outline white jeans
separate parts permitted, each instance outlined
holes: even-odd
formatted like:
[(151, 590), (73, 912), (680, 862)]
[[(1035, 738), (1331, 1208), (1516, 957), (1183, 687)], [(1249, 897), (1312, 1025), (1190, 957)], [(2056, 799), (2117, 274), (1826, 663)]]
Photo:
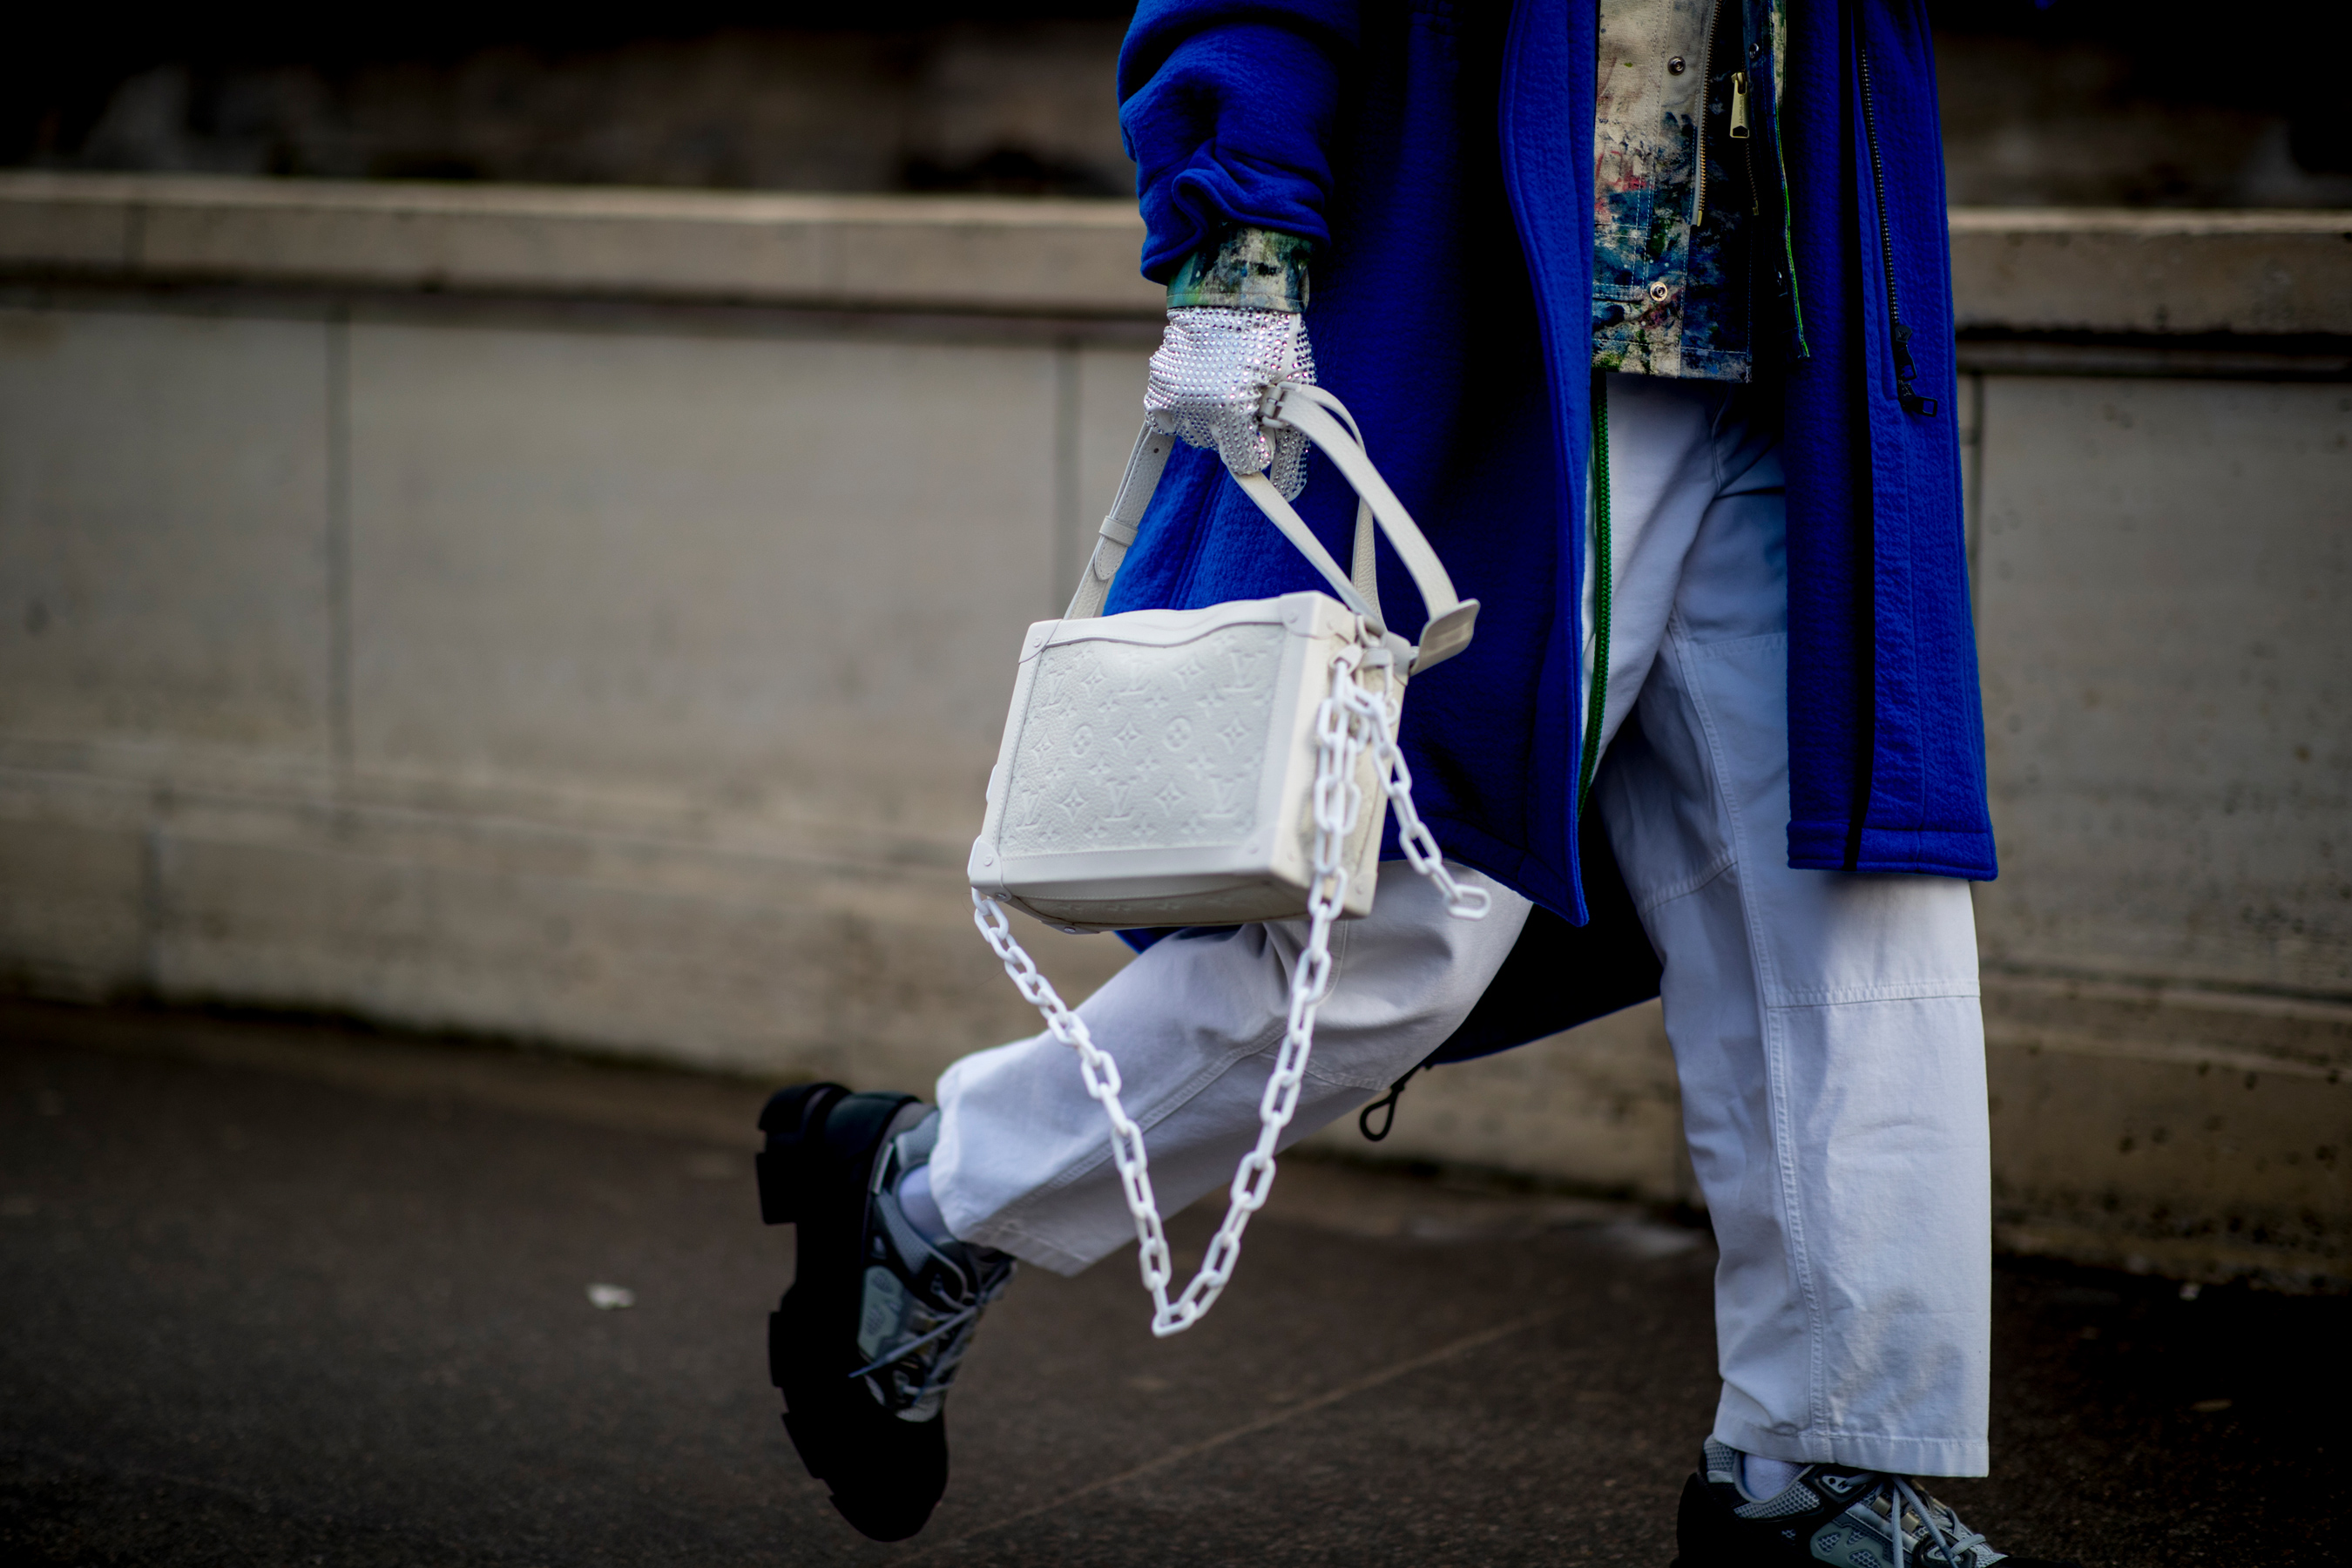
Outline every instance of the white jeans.
[[(1750, 1454), (1945, 1477), (1985, 1473), (1990, 1290), (1989, 1155), (1975, 943), (1969, 888), (1952, 879), (1790, 870), (1786, 862), (1785, 595), (1781, 476), (1772, 432), (1747, 423), (1734, 388), (1612, 374), (1609, 387), (1614, 584), (1605, 736), (1640, 714), (1598, 773), (1594, 799), (1663, 969), (1663, 1006), (1681, 1085), (1686, 1137), (1720, 1248), (1716, 1296), (1721, 1393), (1714, 1435)], [(1081, 1005), (1095, 1039), (1119, 1061), (1129, 1110), (1146, 1130), (1156, 1190), (1169, 1213), (1225, 1183), (1252, 1142), (1304, 922), (1160, 942)], [(957, 1235), (1072, 1273), (1133, 1239), (1099, 1108), (1085, 1094), (1074, 1056), (1043, 1035), (959, 1060), (938, 1084), (943, 1119), (931, 1189)], [(1485, 921), (1450, 920), (1427, 885), (1394, 861), (1383, 866), (1373, 914), (1334, 932), (1335, 973), (1290, 1140), (1370, 1100), (1452, 1034), (1499, 969), (1527, 918), (1528, 904), (1501, 887)]]

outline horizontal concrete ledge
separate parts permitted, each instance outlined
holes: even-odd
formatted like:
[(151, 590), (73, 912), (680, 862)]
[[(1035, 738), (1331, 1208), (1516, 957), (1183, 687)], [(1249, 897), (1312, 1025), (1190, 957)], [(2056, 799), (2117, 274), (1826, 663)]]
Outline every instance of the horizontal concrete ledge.
[(2115, 334), (2352, 335), (2352, 212), (2147, 212), (2098, 209), (1955, 209), (1950, 216), (1957, 321), (1959, 331), (2073, 332)]
[(170, 280), (264, 282), (456, 292), (681, 299), (842, 308), (1080, 316), (1156, 316), (1164, 295), (1136, 272), (1144, 231), (1132, 204), (1115, 201), (738, 194), (622, 189), (18, 174), (0, 175), (0, 273)]
[[(1161, 293), (1135, 271), (1144, 231), (1127, 200), (872, 196), (16, 173), (0, 174), (0, 276), (291, 284), (375, 289), (715, 300), (825, 308), (1150, 319), (1161, 310)], [(2352, 336), (2352, 213), (1956, 209), (1951, 219), (1958, 325), (1963, 331), (2131, 335)]]
[(2303, 334), (2266, 337), (2208, 334), (2173, 338), (2116, 334), (2030, 334), (2010, 329), (1964, 334), (1957, 343), (1957, 363), (1960, 371), (2001, 375), (2047, 375), (2202, 380), (2336, 382), (2352, 380), (2352, 339)]

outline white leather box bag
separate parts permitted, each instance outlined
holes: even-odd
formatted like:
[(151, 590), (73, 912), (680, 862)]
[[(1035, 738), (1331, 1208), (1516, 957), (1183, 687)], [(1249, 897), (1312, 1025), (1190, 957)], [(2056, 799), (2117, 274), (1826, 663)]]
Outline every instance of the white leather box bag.
[[(1076, 1049), (1088, 1091), (1106, 1112), (1159, 1336), (1181, 1331), (1207, 1310), (1232, 1274), (1244, 1227), (1269, 1194), (1279, 1138), (1294, 1114), (1318, 1008), (1330, 989), (1329, 927), (1370, 912), (1385, 809), (1394, 803), (1405, 857), (1441, 889), (1454, 917), (1483, 917), (1488, 896), (1454, 880), (1411, 802), (1411, 775), (1395, 743), (1406, 679), (1468, 646), (1479, 605), (1458, 597), (1437, 555), (1366, 456), (1360, 429), (1339, 400), (1318, 387), (1284, 383), (1266, 395), (1265, 424), (1301, 430), (1337, 467), (1359, 496), (1351, 574), (1343, 572), (1265, 474), (1232, 477), (1332, 588), (1184, 610), (1100, 611), (1177, 438), (1147, 421), (1067, 615), (1032, 626), (1024, 638), (1010, 712), (968, 868), (978, 926), (1056, 1040)], [(1069, 931), (1308, 920), (1308, 942), (1293, 973), (1287, 1028), (1260, 1107), (1260, 1138), (1236, 1171), (1227, 1213), (1198, 1274), (1171, 1303), (1172, 1268), (1139, 1131), (1119, 1102), (1119, 1072), (1014, 939), (1005, 905)], [(1375, 522), (1412, 576), (1427, 616), (1417, 647), (1385, 626), (1373, 568)]]

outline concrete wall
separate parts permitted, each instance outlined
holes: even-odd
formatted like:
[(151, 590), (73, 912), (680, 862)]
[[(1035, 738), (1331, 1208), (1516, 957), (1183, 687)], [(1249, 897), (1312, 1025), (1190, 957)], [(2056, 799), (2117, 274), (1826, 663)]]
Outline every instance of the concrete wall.
[[(308, 13), (295, 24), (227, 14), (181, 35), (147, 27), (128, 43), (113, 13), (51, 13), (0, 118), (0, 162), (38, 168), (805, 191), (931, 191), (1113, 195), (1133, 190), (1111, 86), (1131, 5), (1055, 4), (957, 7), (971, 20), (925, 23), (947, 7), (829, 15), (822, 29), (795, 31), (775, 6), (727, 6), (667, 14), (658, 31), (573, 13)], [(2210, 71), (2209, 41), (2194, 30), (2112, 27), (2065, 5), (1939, 4), (1934, 46), (1948, 187), (1956, 202), (1996, 206), (2334, 207), (2352, 204), (2352, 179), (2332, 97), (2291, 70)], [(2337, 52), (2331, 15), (2313, 8), (2279, 30), (2317, 59)]]
[[(43, 994), (303, 1007), (772, 1074), (818, 1072), (919, 1089), (953, 1055), (1027, 1030), (1024, 1011), (966, 924), (961, 874), (1021, 626), (1058, 608), (1125, 453), (1158, 300), (1132, 273), (1136, 220), (1118, 205), (376, 187), (47, 176), (0, 178), (0, 959), (9, 985)], [(2011, 1246), (2200, 1275), (2340, 1276), (2352, 1215), (2342, 1177), (2352, 1056), (2352, 876), (2346, 846), (2352, 600), (2352, 217), (1971, 214), (1955, 219), (1972, 532), (2002, 879), (1980, 889), (2002, 1235)], [(1471, 1162), (1658, 1197), (1691, 1196), (1665, 1042), (1654, 1006), (1415, 1083), (1385, 1153)], [(1108, 975), (1124, 950), (1037, 931), (1040, 959), (1075, 993)]]

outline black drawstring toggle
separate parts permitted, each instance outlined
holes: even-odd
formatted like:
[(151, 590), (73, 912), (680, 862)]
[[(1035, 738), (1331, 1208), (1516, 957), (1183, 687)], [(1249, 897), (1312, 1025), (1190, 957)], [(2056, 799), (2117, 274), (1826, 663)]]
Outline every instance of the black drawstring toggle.
[[(1422, 1068), (1417, 1065), (1395, 1081), (1385, 1095), (1363, 1107), (1359, 1117), (1360, 1131), (1367, 1141), (1376, 1142), (1383, 1141), (1392, 1129), (1398, 1102), (1412, 1076)], [(1386, 1111), (1378, 1131), (1372, 1130), (1371, 1120), (1374, 1111)]]

